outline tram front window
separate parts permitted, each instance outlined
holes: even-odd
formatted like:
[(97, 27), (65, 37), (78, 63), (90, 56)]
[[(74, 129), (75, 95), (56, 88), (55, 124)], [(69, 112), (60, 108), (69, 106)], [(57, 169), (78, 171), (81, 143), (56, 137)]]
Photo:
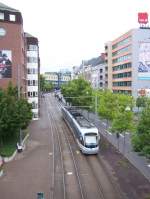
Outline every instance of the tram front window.
[(85, 138), (85, 147), (92, 148), (96, 147), (97, 145), (97, 137), (94, 135), (88, 135), (90, 136), (86, 135)]

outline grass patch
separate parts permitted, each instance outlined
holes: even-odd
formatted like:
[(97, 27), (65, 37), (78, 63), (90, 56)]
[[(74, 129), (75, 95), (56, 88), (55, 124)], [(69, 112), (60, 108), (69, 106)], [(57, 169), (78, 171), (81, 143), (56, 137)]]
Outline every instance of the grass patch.
[(14, 152), (16, 148), (16, 144), (18, 140), (18, 138), (14, 138), (13, 140), (10, 140), (6, 142), (5, 140), (5, 142), (1, 148), (0, 149), (0, 155), (5, 156), (3, 157), (8, 157), (12, 155)]
[[(0, 154), (1, 156), (8, 157), (12, 155), (16, 149), (16, 145), (19, 140), (18, 136), (17, 136), (12, 139), (10, 139), (4, 142), (2, 147), (0, 147)], [(24, 139), (25, 135), (26, 137), (27, 131), (26, 130), (24, 131), (22, 131), (22, 139)]]

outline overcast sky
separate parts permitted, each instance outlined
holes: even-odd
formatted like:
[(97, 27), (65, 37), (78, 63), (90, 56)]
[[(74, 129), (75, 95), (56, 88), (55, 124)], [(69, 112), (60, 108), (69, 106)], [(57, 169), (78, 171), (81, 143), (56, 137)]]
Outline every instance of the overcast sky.
[(57, 71), (62, 68), (69, 67), (71, 68), (75, 65), (80, 65), (81, 61), (84, 60), (99, 56), (104, 50), (104, 43), (113, 40), (130, 29), (139, 27), (137, 15), (138, 12), (150, 12), (150, 0), (86, 0), (16, 0), (1, 0), (2, 3), (21, 11), (24, 22), (24, 31), (29, 33), (36, 37), (38, 37), (39, 41), (41, 64), (41, 72), (50, 71)]

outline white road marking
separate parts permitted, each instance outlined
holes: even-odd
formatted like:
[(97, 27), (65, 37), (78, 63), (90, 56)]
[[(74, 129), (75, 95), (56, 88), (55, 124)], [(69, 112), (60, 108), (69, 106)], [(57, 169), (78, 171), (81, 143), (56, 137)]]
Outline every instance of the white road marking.
[(146, 166), (150, 167), (150, 163), (149, 165)]
[(106, 130), (107, 133), (111, 135), (112, 135), (112, 133)]
[(120, 134), (121, 137), (124, 138), (124, 135)]
[(67, 175), (72, 175), (74, 173), (70, 172), (67, 172)]
[(101, 123), (105, 126), (106, 126), (106, 123), (104, 122)]
[(79, 154), (81, 152), (77, 150), (76, 153)]

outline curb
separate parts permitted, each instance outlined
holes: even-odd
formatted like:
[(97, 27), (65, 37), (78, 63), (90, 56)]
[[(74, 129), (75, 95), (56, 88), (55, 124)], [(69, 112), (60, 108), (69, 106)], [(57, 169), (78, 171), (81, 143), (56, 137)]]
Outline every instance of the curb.
[[(13, 154), (11, 155), (13, 156), (8, 157), (4, 157), (4, 163), (7, 163), (13, 160), (17, 153), (17, 150), (15, 150)], [(29, 134), (27, 134), (24, 139), (22, 143), (23, 147), (23, 150), (25, 150), (25, 143), (27, 139), (29, 136)]]

